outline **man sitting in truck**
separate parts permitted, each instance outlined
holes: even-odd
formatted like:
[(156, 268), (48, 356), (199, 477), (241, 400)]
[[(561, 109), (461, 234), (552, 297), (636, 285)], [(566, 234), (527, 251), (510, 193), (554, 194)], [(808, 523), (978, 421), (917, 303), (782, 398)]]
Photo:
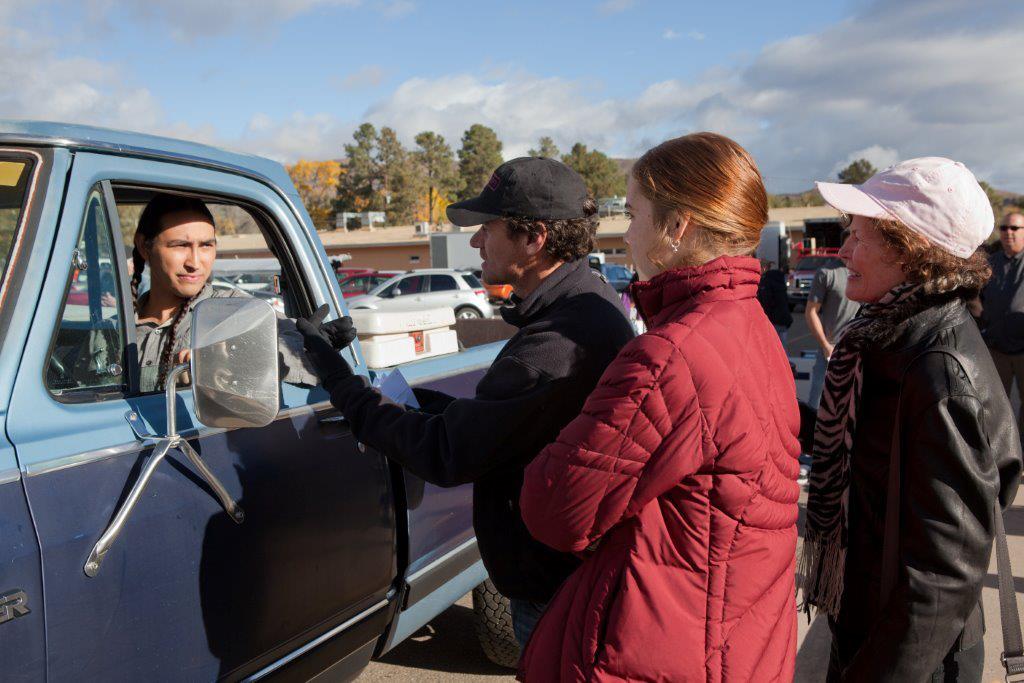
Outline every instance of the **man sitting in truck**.
[[(213, 215), (200, 199), (159, 192), (148, 202), (139, 219), (132, 252), (131, 296), (136, 316), (136, 338), (138, 350), (140, 389), (142, 393), (162, 390), (167, 376), (175, 364), (188, 361), (192, 313), (198, 303), (206, 298), (251, 296), (240, 289), (214, 289), (209, 282), (216, 256), (216, 236)], [(302, 349), (302, 339), (292, 320), (279, 316), (279, 353), (282, 380), (293, 384), (316, 385), (317, 378)], [(115, 361), (106, 357), (118, 345), (109, 345), (102, 334), (95, 334), (88, 340), (89, 350), (79, 354), (74, 374), (80, 375)], [(145, 272), (150, 273), (150, 288), (143, 293), (138, 292)]]
[(417, 392), (423, 409), (414, 410), (390, 401), (360, 376), (356, 376), (338, 353), (337, 322), (320, 325), (325, 308), (308, 320), (297, 321), (309, 355), (333, 403), (347, 419), (355, 436), (423, 479), (442, 487), (474, 482), (474, 525), (482, 559), (494, 584), (511, 602), (514, 635), (522, 647), (554, 591), (580, 563), (573, 555), (555, 551), (532, 538), (520, 517), (519, 498), (525, 465), (577, 415), (608, 364), (634, 335), (615, 290), (589, 267), (586, 256), (592, 250), (598, 221), (596, 208), (580, 175), (558, 161), (528, 156), (501, 164), (477, 197), (448, 206), (448, 218), (458, 226), (480, 226), (470, 243), (481, 253), (484, 282), (512, 284), (511, 306), (500, 309), (503, 319), (518, 328), (479, 383), (474, 398), (458, 399), (435, 392)]

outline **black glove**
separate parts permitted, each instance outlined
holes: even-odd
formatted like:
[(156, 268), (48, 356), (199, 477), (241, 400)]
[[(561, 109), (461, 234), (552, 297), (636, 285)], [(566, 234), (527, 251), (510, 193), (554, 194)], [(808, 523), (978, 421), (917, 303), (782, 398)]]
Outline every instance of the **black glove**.
[[(351, 334), (344, 345), (349, 344), (356, 335), (350, 319), (346, 317), (323, 326), (322, 322), (329, 309), (325, 303), (310, 318), (297, 318), (296, 327), (303, 334), (305, 350), (325, 389), (330, 393), (340, 381), (354, 375), (349, 365), (339, 354), (334, 339), (343, 340)], [(326, 329), (336, 323), (340, 323), (333, 328), (335, 337)]]
[[(321, 325), (320, 329), (322, 333), (326, 335), (331, 344), (334, 349), (341, 350), (350, 345), (357, 337), (357, 331), (350, 316), (345, 316), (338, 319), (330, 321)], [(326, 312), (327, 308), (325, 303), (317, 312), (318, 314), (322, 310)]]

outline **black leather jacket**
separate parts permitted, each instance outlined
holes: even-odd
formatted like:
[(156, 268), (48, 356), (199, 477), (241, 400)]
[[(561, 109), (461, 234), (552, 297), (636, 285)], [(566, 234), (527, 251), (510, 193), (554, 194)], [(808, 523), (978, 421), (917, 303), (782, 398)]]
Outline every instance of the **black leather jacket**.
[[(851, 681), (919, 681), (927, 679), (951, 649), (968, 649), (983, 636), (980, 596), (993, 545), (993, 504), (997, 494), (1004, 509), (1014, 500), (1021, 473), (1021, 442), (1007, 397), (975, 322), (959, 299), (918, 312), (896, 328), (893, 338), (878, 350), (862, 352), (864, 379), (852, 456), (849, 501), (849, 531), (844, 592), (838, 619), (832, 624), (834, 639), (830, 677)], [(899, 574), (888, 601), (880, 605), (880, 584), (891, 444), (901, 378), (904, 388), (900, 405), (901, 459)], [(955, 349), (967, 359), (966, 377), (959, 363), (947, 354), (920, 352), (940, 346)]]

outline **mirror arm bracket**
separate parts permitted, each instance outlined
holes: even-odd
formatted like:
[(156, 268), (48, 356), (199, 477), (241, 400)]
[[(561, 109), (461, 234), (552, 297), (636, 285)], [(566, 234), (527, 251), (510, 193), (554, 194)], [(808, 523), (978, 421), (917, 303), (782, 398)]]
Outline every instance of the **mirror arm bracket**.
[[(126, 522), (158, 466), (172, 448), (176, 448), (185, 454), (213, 490), (219, 501), (231, 519), (240, 525), (244, 520), (244, 513), (225, 488), (189, 443), (176, 432), (176, 385), (181, 375), (190, 368), (189, 364), (182, 364), (175, 367), (168, 375), (166, 383), (167, 421), (167, 437), (158, 440), (149, 461), (110, 524), (95, 544), (83, 568), (86, 576), (95, 577), (99, 572), (103, 559), (124, 528)], [(144, 428), (138, 415), (133, 411), (128, 411), (126, 418), (137, 436), (145, 441), (156, 438)]]

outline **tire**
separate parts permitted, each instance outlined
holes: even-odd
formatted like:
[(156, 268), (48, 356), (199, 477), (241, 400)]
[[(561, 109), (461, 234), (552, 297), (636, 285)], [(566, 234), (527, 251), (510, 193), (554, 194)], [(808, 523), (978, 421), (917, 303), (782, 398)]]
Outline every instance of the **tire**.
[(482, 318), (482, 314), (475, 308), (471, 306), (464, 306), (455, 310), (455, 317), (458, 319), (475, 319)]
[(520, 654), (520, 649), (514, 635), (509, 600), (498, 592), (498, 591), (489, 579), (475, 587), (472, 593), (472, 600), (475, 619), (475, 629), (479, 643), (486, 657), (492, 662), (500, 666), (513, 669), (517, 667)]

